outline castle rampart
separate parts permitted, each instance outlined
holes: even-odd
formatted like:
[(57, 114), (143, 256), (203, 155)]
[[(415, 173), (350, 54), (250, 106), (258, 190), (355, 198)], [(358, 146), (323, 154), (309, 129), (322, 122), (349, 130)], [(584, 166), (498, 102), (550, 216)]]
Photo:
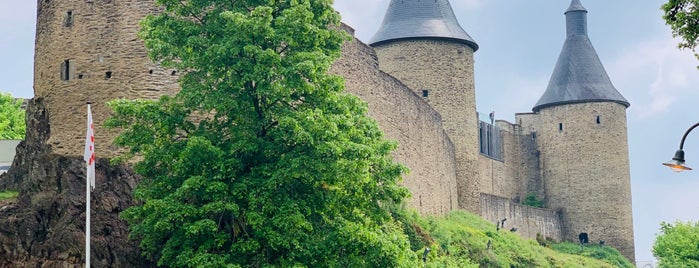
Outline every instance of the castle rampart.
[(473, 57), (474, 49), (462, 43), (452, 41), (436, 39), (412, 39), (383, 43), (374, 47), (378, 56), (380, 69), (395, 77), (415, 91), (416, 95), (422, 96), (442, 117), (444, 129), (454, 145), (455, 151), (456, 174), (460, 208), (479, 213), (480, 194), (482, 187), (479, 179), (478, 156), (478, 150), (479, 146), (477, 129), (478, 121), (475, 109), (475, 92), (473, 74)]
[(398, 80), (379, 70), (376, 54), (372, 48), (356, 39), (344, 44), (342, 56), (333, 66), (331, 71), (345, 77), (347, 91), (358, 96), (368, 103), (370, 115), (377, 121), (387, 137), (398, 141), (399, 147), (394, 153), (395, 160), (405, 165), (410, 169), (410, 173), (404, 176), (403, 184), (413, 193), (409, 205), (423, 213), (432, 214), (444, 214), (458, 207), (456, 187), (454, 155), (454, 147), (442, 128), (442, 117), (424, 100)]
[[(493, 221), (508, 217), (508, 226), (517, 227), (520, 234), (532, 238), (538, 233), (556, 239), (577, 240), (577, 233), (587, 232), (593, 241), (605, 240), (632, 260), (634, 256), (626, 118), (625, 110), (628, 104), (609, 82), (596, 96), (586, 96), (585, 91), (561, 94), (560, 90), (577, 89), (563, 83), (571, 81), (584, 81), (589, 77), (609, 79), (606, 75), (586, 75), (586, 66), (593, 66), (594, 71), (604, 71), (602, 65), (574, 64), (576, 79), (568, 79), (571, 73), (565, 67), (552, 78), (551, 87), (534, 108), (535, 113), (517, 114), (515, 124), (497, 120), (502, 147), (498, 159), (480, 154), (479, 121), (476, 113), (473, 55), (478, 46), (458, 24), (447, 0), (434, 1), (394, 0), (390, 7), (402, 12), (392, 12), (373, 48), (354, 38), (343, 46), (342, 55), (330, 71), (345, 77), (347, 91), (358, 96), (368, 103), (369, 112), (388, 138), (398, 141), (399, 145), (393, 157), (412, 171), (404, 176), (403, 184), (413, 193), (409, 205), (422, 213), (440, 215), (461, 207)], [(110, 144), (118, 131), (100, 127), (110, 112), (105, 102), (115, 99), (155, 99), (165, 94), (174, 94), (178, 88), (176, 71), (162, 68), (150, 61), (143, 43), (137, 36), (139, 21), (147, 15), (158, 12), (153, 0), (96, 1), (39, 0), (35, 60), (35, 96), (43, 100), (50, 119), (50, 137), (46, 143), (59, 155), (82, 156), (83, 148), (86, 101), (92, 101), (98, 158), (115, 157), (116, 149)], [(400, 27), (401, 16), (411, 12), (423, 16), (422, 20), (434, 22), (436, 15), (451, 31), (431, 33), (429, 27), (422, 27), (418, 33)], [(565, 47), (563, 55), (581, 56), (563, 58), (589, 63), (594, 50), (577, 30)], [(532, 193), (545, 200), (550, 210), (532, 208), (516, 204)], [(570, 16), (582, 17), (587, 12), (577, 0), (573, 0)], [(411, 20), (408, 24), (419, 27), (420, 20)], [(354, 31), (348, 26), (341, 26), (349, 32)], [(559, 100), (560, 96), (575, 98)]]

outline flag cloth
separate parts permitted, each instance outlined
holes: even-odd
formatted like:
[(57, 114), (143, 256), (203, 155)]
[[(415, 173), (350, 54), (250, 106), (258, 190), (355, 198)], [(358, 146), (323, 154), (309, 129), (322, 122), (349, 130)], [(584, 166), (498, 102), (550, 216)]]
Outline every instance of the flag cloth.
[(89, 183), (92, 190), (94, 190), (95, 186), (95, 163), (94, 140), (94, 132), (93, 123), (90, 104), (87, 104), (87, 126), (85, 144), (84, 159), (86, 163), (87, 173), (87, 183)]

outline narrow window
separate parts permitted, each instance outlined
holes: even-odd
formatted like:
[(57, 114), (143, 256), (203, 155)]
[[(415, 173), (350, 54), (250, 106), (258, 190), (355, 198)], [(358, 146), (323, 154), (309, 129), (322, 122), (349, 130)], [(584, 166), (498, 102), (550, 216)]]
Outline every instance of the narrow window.
[(596, 116), (596, 122), (597, 124), (601, 124), (601, 121), (600, 116)]
[(61, 80), (66, 81), (68, 81), (70, 78), (70, 60), (64, 60), (62, 64), (61, 65)]
[(82, 74), (78, 74), (78, 79), (83, 79), (84, 75)]
[(149, 74), (153, 74), (153, 70), (151, 68), (149, 71)]
[(112, 73), (113, 75), (112, 71), (107, 71), (105, 74), (105, 78), (108, 79), (112, 78)]
[(176, 75), (177, 73), (178, 72), (173, 70), (171, 73), (172, 76)]
[(422, 90), (422, 96), (426, 98), (427, 97), (429, 96), (429, 91), (427, 90)]
[(535, 140), (536, 138), (536, 132), (531, 132), (531, 136), (532, 140)]
[(559, 123), (559, 131), (562, 131), (563, 129), (563, 123)]
[(73, 22), (73, 12), (72, 10), (68, 10), (67, 12), (66, 10), (64, 21), (64, 25), (65, 27), (69, 27), (72, 26)]

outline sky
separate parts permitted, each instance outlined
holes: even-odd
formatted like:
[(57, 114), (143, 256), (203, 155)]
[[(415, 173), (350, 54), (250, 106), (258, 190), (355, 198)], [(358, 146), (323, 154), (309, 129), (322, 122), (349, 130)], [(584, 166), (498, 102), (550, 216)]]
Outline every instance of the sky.
[[(685, 145), (687, 164), (698, 170), (675, 174), (659, 164), (670, 159), (678, 148), (681, 137), (690, 126), (699, 121), (699, 71), (696, 67), (699, 62), (690, 51), (679, 50), (669, 28), (661, 18), (662, 0), (581, 0), (588, 11), (589, 36), (614, 85), (631, 104), (627, 112), (635, 239), (637, 261), (652, 261), (651, 248), (661, 221), (699, 221), (699, 131), (690, 134)], [(563, 14), (569, 4), (570, 0), (531, 0), (523, 1), (501, 0), (452, 0), (451, 4), (461, 25), (481, 47), (475, 54), (475, 70), (477, 109), (483, 116), (494, 110), (497, 118), (512, 122), (516, 112), (529, 112), (545, 89), (565, 39), (565, 18)], [(0, 0), (0, 91), (19, 97), (29, 98), (33, 96), (33, 58), (36, 12), (36, 1)], [(336, 0), (335, 7), (341, 14), (344, 22), (355, 28), (357, 39), (367, 42), (380, 25), (389, 0)]]

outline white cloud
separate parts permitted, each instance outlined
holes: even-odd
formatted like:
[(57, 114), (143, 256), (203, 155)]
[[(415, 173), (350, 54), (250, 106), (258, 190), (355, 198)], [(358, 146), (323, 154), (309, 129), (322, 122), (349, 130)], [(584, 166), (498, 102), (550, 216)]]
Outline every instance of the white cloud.
[(644, 42), (637, 43), (628, 49), (612, 62), (609, 69), (610, 74), (618, 88), (632, 103), (629, 112), (631, 116), (641, 119), (651, 117), (665, 112), (677, 102), (696, 91), (693, 87), (699, 83), (699, 74), (696, 67), (699, 62), (690, 51), (680, 50), (676, 47), (677, 41), (669, 37), (669, 34), (663, 33)]

